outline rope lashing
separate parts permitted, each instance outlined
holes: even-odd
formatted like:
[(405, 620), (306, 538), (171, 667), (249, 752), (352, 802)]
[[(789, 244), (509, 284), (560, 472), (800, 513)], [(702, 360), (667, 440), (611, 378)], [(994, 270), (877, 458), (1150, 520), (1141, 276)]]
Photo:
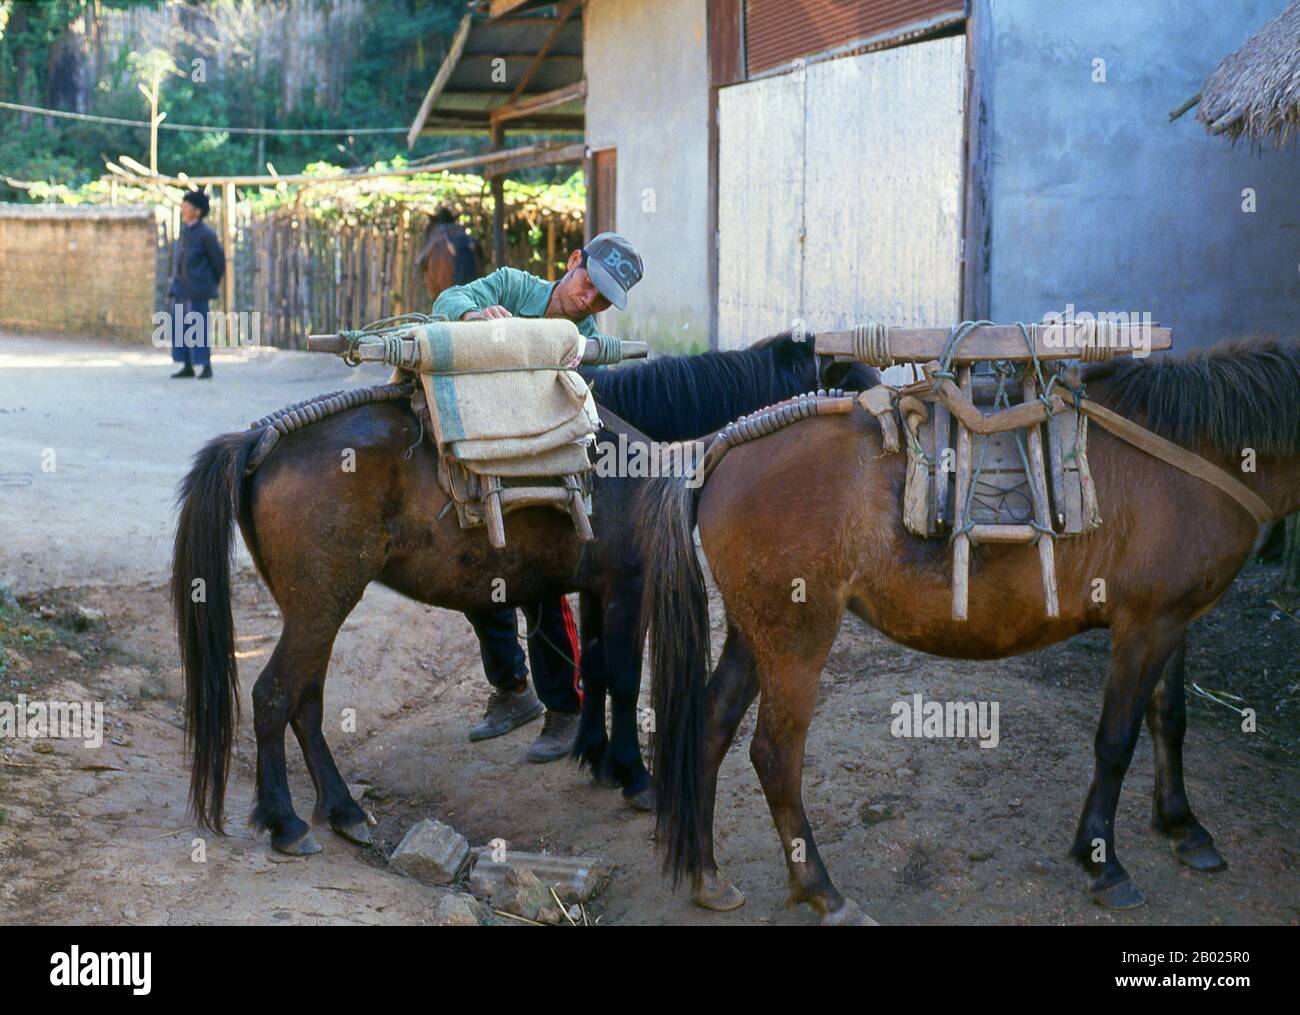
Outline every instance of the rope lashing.
[[(414, 326), (425, 325), (446, 320), (443, 316), (413, 312), (379, 319), (356, 330), (340, 330), (338, 336), (348, 341), (348, 348), (341, 356), (349, 367), (357, 367), (362, 362), (357, 355), (360, 345), (381, 342), (385, 349), (385, 362), (395, 366), (405, 366), (400, 360), (400, 343), (402, 336)], [(393, 343), (397, 343), (395, 353)]]
[[(444, 318), (413, 313), (372, 322), (359, 330), (343, 330), (338, 333), (348, 344), (341, 356), (346, 364), (354, 368), (362, 362), (357, 352), (362, 345), (382, 346), (384, 363), (403, 370), (419, 372), (428, 358), (428, 341), (411, 330), (416, 326), (444, 321)], [(586, 341), (597, 343), (597, 358), (590, 365), (604, 365), (620, 363), (623, 359), (623, 341), (615, 336), (598, 335)], [(439, 376), (454, 376), (480, 374), (557, 371), (565, 368), (552, 364), (545, 365), (506, 367), (490, 367), (435, 371)], [(405, 343), (410, 340), (409, 351)]]
[(853, 329), (853, 341), (854, 357), (865, 364), (879, 368), (886, 368), (896, 364), (890, 349), (889, 336), (889, 325), (879, 322), (871, 322), (866, 324), (855, 325)]
[(737, 445), (760, 438), (806, 418), (819, 415), (828, 400), (839, 400), (846, 397), (842, 389), (819, 390), (804, 393), (737, 419), (720, 430), (706, 449), (695, 471), (695, 480), (702, 485), (726, 452)]
[(592, 339), (587, 340), (597, 342), (598, 353), (596, 360), (589, 365), (606, 365), (623, 362), (622, 339), (616, 337), (599, 334)]
[(1081, 339), (1082, 352), (1079, 358), (1084, 363), (1097, 363), (1109, 361), (1115, 354), (1118, 341), (1118, 326), (1115, 320), (1109, 318), (1104, 320), (1094, 319), (1074, 324), (1076, 341)]
[(336, 391), (285, 407), (250, 424), (250, 429), (264, 430), (245, 464), (245, 476), (251, 475), (270, 454), (283, 436), (339, 413), (362, 405), (410, 397), (416, 387), (410, 383), (399, 383)]
[(936, 392), (944, 379), (956, 379), (952, 368), (956, 353), (962, 342), (976, 329), (983, 326), (992, 326), (993, 322), (985, 320), (977, 321), (964, 321), (955, 326), (950, 333), (940, 357), (940, 368), (934, 374), (933, 388)]

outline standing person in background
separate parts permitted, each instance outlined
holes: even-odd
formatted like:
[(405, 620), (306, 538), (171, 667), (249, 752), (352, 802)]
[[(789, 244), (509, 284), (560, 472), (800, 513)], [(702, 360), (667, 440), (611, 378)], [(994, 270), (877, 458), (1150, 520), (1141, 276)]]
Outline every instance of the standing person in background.
[[(199, 379), (211, 379), (208, 319), (209, 301), (218, 295), (220, 283), (225, 271), (225, 254), (215, 233), (204, 221), (209, 211), (209, 199), (203, 192), (195, 190), (184, 194), (181, 205), (182, 229), (174, 245), (172, 269), (168, 296), (175, 316), (172, 323), (172, 359), (183, 366), (172, 378), (195, 377), (195, 366), (200, 368)], [(196, 336), (187, 325), (196, 318), (200, 322)]]

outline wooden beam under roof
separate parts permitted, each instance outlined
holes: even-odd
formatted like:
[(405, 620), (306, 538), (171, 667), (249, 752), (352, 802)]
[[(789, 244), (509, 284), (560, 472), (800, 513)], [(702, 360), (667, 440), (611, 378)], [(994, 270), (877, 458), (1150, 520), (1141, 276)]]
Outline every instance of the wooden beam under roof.
[(464, 50), (469, 34), (472, 22), (472, 15), (468, 12), (462, 19), (458, 27), (447, 56), (434, 79), (423, 100), (416, 118), (407, 134), (408, 150), (414, 146), (437, 100), (444, 90)]
[(533, 60), (520, 79), (506, 103), (512, 103), (519, 99), (538, 69), (547, 58), (573, 11), (579, 6), (580, 0), (569, 0), (557, 7), (557, 20), (543, 44), (538, 50)]
[(492, 110), (489, 117), (493, 124), (503, 123), (510, 120), (522, 118), (534, 113), (580, 99), (585, 98), (587, 90), (585, 78), (571, 84), (553, 90), (506, 103)]

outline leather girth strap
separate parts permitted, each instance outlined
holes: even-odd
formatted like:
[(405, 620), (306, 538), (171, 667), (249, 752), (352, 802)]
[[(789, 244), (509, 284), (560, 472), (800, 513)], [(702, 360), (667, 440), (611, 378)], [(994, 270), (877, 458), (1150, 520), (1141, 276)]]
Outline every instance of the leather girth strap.
[(1214, 486), (1232, 497), (1252, 515), (1259, 526), (1271, 520), (1273, 513), (1265, 501), (1225, 470), (1194, 453), (1153, 433), (1091, 400), (1083, 399), (1079, 404), (1079, 410), (1110, 432), (1146, 453)]

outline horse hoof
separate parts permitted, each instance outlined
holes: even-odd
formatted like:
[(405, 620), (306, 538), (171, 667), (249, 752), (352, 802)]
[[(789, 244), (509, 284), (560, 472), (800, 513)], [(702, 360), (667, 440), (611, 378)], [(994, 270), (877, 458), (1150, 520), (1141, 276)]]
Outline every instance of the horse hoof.
[(693, 902), (703, 908), (719, 912), (733, 911), (745, 903), (745, 896), (729, 882), (716, 873), (704, 874), (700, 883), (692, 893)]
[(612, 773), (607, 770), (593, 770), (592, 780), (593, 784), (605, 788), (621, 788), (621, 783)]
[(1202, 842), (1192, 846), (1184, 848), (1181, 844), (1175, 844), (1173, 849), (1174, 855), (1178, 861), (1196, 871), (1204, 873), (1218, 872), (1227, 869), (1228, 865), (1226, 860), (1212, 842)]
[(823, 916), (820, 926), (878, 926), (877, 922), (861, 910), (857, 903), (850, 899), (846, 898), (842, 906), (835, 910), (827, 913)]
[(630, 807), (641, 812), (653, 812), (656, 807), (656, 799), (653, 786), (649, 786), (639, 792), (625, 798)]
[(351, 825), (332, 828), (336, 833), (348, 840), (359, 845), (372, 845), (373, 841), (370, 831), (369, 821), (362, 821)]
[(1135, 909), (1144, 905), (1146, 901), (1144, 894), (1133, 884), (1131, 880), (1126, 879), (1103, 888), (1091, 890), (1092, 901), (1103, 908), (1118, 911)]
[(273, 838), (273, 846), (278, 852), (295, 856), (309, 856), (321, 852), (322, 848), (309, 831), (298, 839), (286, 845), (276, 845)]

